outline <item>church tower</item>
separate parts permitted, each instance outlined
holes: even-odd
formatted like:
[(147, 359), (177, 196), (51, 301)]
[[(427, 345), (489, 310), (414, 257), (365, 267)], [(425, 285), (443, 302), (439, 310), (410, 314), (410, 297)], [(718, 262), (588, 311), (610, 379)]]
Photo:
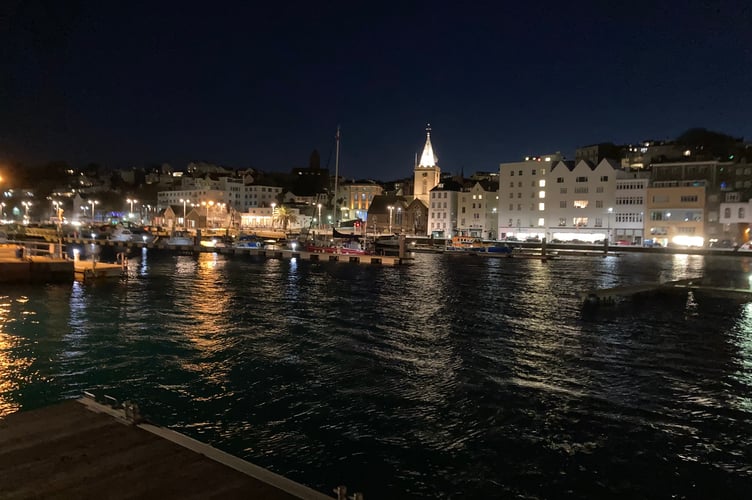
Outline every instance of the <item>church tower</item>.
[(414, 197), (421, 200), (428, 208), (429, 204), (430, 191), (440, 183), (440, 169), (438, 166), (438, 159), (434, 153), (430, 138), (431, 130), (430, 123), (426, 128), (426, 142), (419, 162), (416, 162), (414, 173)]

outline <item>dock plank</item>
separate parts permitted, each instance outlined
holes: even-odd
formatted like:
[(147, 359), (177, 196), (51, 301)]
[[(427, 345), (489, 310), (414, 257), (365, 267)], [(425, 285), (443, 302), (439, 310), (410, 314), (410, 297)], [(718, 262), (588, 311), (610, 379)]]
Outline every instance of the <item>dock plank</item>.
[[(330, 497), (288, 480), (286, 490), (243, 472), (231, 463), (221, 463), (209, 456), (223, 454), (218, 450), (199, 443), (209, 449), (203, 454), (155, 433), (104, 412), (96, 412), (78, 401), (68, 401), (46, 408), (15, 413), (0, 420), (0, 498), (95, 498), (99, 499), (172, 498), (249, 498), (286, 499), (299, 498), (326, 499)], [(270, 476), (274, 474), (234, 457), (230, 458), (248, 468), (255, 467)], [(300, 493), (291, 495), (290, 490)]]

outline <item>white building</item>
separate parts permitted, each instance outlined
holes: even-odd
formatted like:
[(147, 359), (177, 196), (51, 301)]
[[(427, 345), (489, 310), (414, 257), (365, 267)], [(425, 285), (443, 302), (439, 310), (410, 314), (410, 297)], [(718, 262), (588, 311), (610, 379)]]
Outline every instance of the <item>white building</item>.
[(428, 234), (438, 238), (455, 236), (457, 232), (458, 199), (462, 186), (455, 181), (447, 180), (440, 183), (431, 190), (428, 205), (428, 224), (427, 226)]
[(596, 165), (584, 160), (575, 163), (560, 161), (555, 163), (550, 172), (548, 188), (545, 197), (549, 208), (545, 212), (549, 220), (545, 236), (550, 240), (577, 240), (589, 242), (611, 239), (614, 220), (614, 207), (617, 176), (621, 166), (608, 160), (603, 160)]
[(475, 182), (471, 188), (465, 189), (458, 194), (458, 222), (457, 226), (459, 234), (486, 239), (495, 239), (498, 226), (498, 183), (486, 182)]
[(645, 239), (644, 222), (646, 210), (647, 190), (649, 182), (649, 172), (632, 173), (618, 172), (620, 178), (616, 178), (615, 197), (613, 207), (613, 229), (611, 243), (621, 242), (630, 244), (641, 245)]
[(501, 163), (499, 173), (498, 210), (498, 239), (510, 237), (524, 238), (534, 236), (541, 237), (545, 236), (546, 228), (546, 222), (545, 218), (547, 202), (546, 198), (547, 180), (553, 164), (562, 158), (560, 153), (527, 158), (523, 162)]

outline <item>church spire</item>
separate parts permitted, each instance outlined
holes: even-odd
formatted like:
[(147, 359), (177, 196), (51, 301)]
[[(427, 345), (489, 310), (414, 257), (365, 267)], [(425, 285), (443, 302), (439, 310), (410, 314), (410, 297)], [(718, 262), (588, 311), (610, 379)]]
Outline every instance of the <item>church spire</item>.
[(427, 124), (426, 131), (427, 134), (426, 141), (421, 157), (418, 167), (434, 167), (437, 165), (438, 159), (435, 155), (432, 146), (430, 138), (431, 128), (430, 124)]

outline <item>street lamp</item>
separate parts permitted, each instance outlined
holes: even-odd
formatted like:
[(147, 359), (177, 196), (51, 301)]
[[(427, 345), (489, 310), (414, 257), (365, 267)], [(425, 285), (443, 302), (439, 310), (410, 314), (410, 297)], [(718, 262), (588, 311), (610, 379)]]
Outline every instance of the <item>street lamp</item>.
[(270, 205), (272, 210), (271, 219), (271, 228), (274, 229), (275, 225), (275, 211), (276, 203), (272, 202)]
[(396, 222), (400, 229), (399, 230), (400, 234), (402, 231), (402, 222), (401, 207), (397, 207), (397, 215)]
[(390, 205), (389, 207), (388, 205), (389, 214), (389, 218), (388, 231), (391, 235), (392, 231), (392, 220), (394, 207)]
[(319, 203), (317, 204), (318, 212), (318, 227), (320, 230), (321, 226), (321, 210), (322, 206), (321, 203)]
[(133, 204), (138, 202), (138, 200), (136, 199), (130, 199), (130, 198), (126, 200), (130, 205), (130, 210), (129, 217), (132, 215), (133, 211)]
[(185, 199), (180, 199), (180, 201), (183, 205), (183, 220), (182, 218), (183, 225), (182, 223), (184, 230), (186, 227), (186, 204), (187, 204), (189, 200)]
[(32, 204), (32, 202), (28, 201), (23, 201), (22, 204), (24, 206), (25, 210), (25, 219), (29, 220), (29, 210)]
[(206, 207), (206, 227), (208, 228), (209, 221), (208, 217), (209, 213), (209, 207), (214, 205), (214, 202), (212, 201), (203, 201), (202, 200), (201, 205)]
[(5, 218), (5, 213), (4, 209), (6, 205), (6, 203), (4, 202), (0, 202), (0, 210), (2, 210), (2, 217)]
[(611, 215), (613, 211), (613, 208), (609, 206), (608, 211), (608, 228), (607, 240), (609, 245), (611, 242), (611, 231), (610, 227), (611, 223)]
[(89, 200), (88, 202), (91, 206), (91, 217), (92, 223), (94, 220), (94, 209), (95, 205), (99, 203), (98, 201), (94, 200)]

